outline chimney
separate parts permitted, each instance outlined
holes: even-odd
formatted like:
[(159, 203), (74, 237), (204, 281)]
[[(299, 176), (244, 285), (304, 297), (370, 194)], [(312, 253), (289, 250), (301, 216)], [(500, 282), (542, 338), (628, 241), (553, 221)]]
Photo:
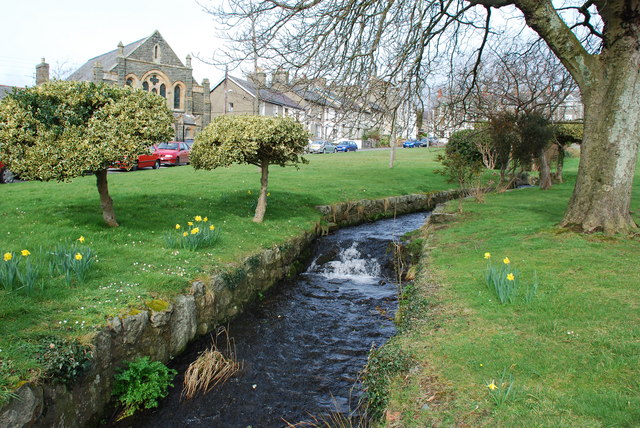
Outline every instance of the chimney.
[(190, 54), (188, 54), (186, 58), (186, 67), (188, 68), (192, 68), (192, 66), (191, 62), (192, 58)]
[(104, 82), (103, 81), (103, 73), (104, 73), (102, 65), (100, 61), (98, 61), (94, 64), (93, 69), (93, 82), (98, 83)]
[(289, 73), (285, 71), (281, 68), (278, 68), (272, 75), (272, 85), (278, 85), (276, 84), (282, 85), (286, 87), (288, 85), (289, 81)]
[(263, 70), (262, 68), (258, 67), (257, 67), (255, 72), (248, 75), (248, 79), (257, 86), (263, 88), (267, 86), (267, 82), (266, 81), (267, 75)]
[(123, 57), (124, 55), (124, 46), (121, 40), (117, 46), (118, 50), (118, 57)]
[(45, 62), (45, 58), (42, 58), (40, 64), (36, 65), (36, 85), (40, 85), (44, 83), (49, 81), (49, 64)]

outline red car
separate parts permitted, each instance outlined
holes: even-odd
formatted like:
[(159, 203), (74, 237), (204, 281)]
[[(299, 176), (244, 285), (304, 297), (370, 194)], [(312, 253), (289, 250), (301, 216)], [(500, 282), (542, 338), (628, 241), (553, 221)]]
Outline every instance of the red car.
[(170, 142), (164, 142), (157, 145), (154, 153), (160, 155), (160, 162), (164, 165), (174, 165), (189, 164), (190, 148), (189, 143), (172, 141)]
[(160, 155), (156, 154), (154, 147), (149, 148), (149, 153), (139, 155), (137, 159), (133, 165), (131, 165), (125, 161), (123, 162), (118, 162), (114, 165), (110, 167), (115, 168), (130, 170), (136, 170), (140, 168), (150, 167), (154, 169), (159, 169), (161, 162)]

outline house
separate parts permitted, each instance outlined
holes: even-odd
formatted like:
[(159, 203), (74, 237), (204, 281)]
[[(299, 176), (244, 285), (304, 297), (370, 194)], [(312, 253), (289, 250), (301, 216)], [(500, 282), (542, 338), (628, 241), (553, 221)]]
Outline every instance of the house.
[[(209, 123), (211, 118), (211, 107), (209, 99), (209, 81), (205, 78), (201, 85), (194, 79), (191, 64), (191, 58), (188, 54), (184, 64), (159, 32), (155, 31), (150, 36), (126, 45), (120, 42), (114, 50), (95, 57), (89, 60), (66, 79), (71, 80), (90, 81), (98, 83), (110, 83), (119, 86), (126, 85), (155, 93), (165, 98), (168, 106), (173, 112), (175, 119), (174, 127), (176, 140), (181, 141), (193, 140), (197, 132)], [(43, 79), (48, 80), (48, 66), (47, 73), (37, 74), (37, 84)]]
[(304, 110), (299, 104), (283, 93), (267, 86), (266, 73), (260, 71), (249, 75), (247, 79), (242, 79), (226, 74), (225, 78), (210, 91), (211, 117), (223, 115), (252, 115), (275, 116), (291, 116), (300, 120)]

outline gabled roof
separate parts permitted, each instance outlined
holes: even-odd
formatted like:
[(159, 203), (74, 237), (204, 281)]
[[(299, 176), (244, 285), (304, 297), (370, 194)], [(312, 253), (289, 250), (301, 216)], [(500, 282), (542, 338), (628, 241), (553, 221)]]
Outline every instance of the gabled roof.
[[(228, 76), (229, 80), (230, 80), (243, 89), (250, 95), (255, 98), (257, 94), (260, 100), (273, 104), (298, 109), (303, 109), (300, 105), (282, 93), (268, 88), (263, 88), (257, 89), (254, 83), (248, 80), (237, 78), (232, 76)], [(224, 82), (224, 80), (219, 84), (211, 90), (214, 90)]]
[[(89, 80), (93, 80), (93, 68), (97, 62), (101, 62), (102, 69), (108, 72), (113, 70), (116, 66), (118, 62), (118, 48), (106, 53), (90, 59), (76, 71), (67, 78), (67, 80), (79, 80), (84, 81)], [(123, 52), (124, 58), (134, 57), (137, 49), (143, 45), (150, 39), (157, 35), (159, 38), (164, 39), (163, 38), (157, 29), (156, 31), (149, 36), (124, 46)], [(170, 48), (170, 55), (175, 56), (175, 54)], [(176, 55), (175, 59), (182, 64), (182, 63)]]
[[(104, 70), (110, 71), (112, 69), (117, 65), (118, 49), (111, 51), (88, 60), (88, 61), (66, 79), (72, 81), (78, 80), (83, 81), (93, 79), (93, 68), (96, 62), (100, 62)], [(124, 46), (124, 56), (127, 57), (149, 38), (150, 36)]]

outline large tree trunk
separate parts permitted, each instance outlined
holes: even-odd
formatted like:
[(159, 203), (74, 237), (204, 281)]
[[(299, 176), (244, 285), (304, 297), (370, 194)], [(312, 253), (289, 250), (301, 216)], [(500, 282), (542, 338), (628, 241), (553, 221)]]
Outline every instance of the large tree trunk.
[(105, 169), (95, 172), (97, 180), (97, 186), (100, 197), (101, 205), (103, 212), (103, 218), (107, 225), (111, 227), (118, 227), (119, 225), (116, 220), (115, 214), (113, 208), (113, 202), (108, 190), (107, 170)]
[(266, 210), (267, 204), (268, 171), (269, 165), (268, 160), (263, 160), (261, 164), (261, 187), (257, 205), (256, 208), (254, 217), (252, 221), (255, 222), (260, 223), (263, 221)]
[(539, 188), (542, 190), (549, 190), (552, 186), (551, 174), (550, 169), (549, 162), (547, 158), (545, 148), (541, 148), (538, 154), (539, 176)]
[(602, 231), (607, 234), (625, 233), (638, 228), (630, 215), (631, 194), (640, 138), (640, 80), (638, 52), (632, 54), (628, 52), (614, 59), (613, 55), (620, 53), (609, 52), (607, 65), (597, 84), (583, 91), (583, 100), (585, 108), (585, 124), (578, 176), (572, 197), (562, 223), (564, 227), (577, 228), (585, 232)]
[(557, 144), (558, 153), (557, 154), (557, 158), (556, 171), (555, 178), (557, 183), (563, 183), (563, 167), (564, 163), (565, 151), (564, 146), (561, 144)]

